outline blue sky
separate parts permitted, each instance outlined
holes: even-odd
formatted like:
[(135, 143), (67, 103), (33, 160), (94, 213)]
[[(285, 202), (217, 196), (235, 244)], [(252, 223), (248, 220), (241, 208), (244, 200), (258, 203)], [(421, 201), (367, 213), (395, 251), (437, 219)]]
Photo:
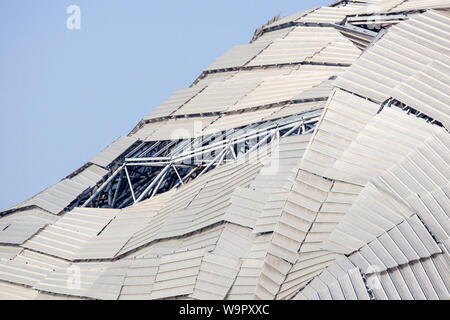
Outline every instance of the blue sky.
[[(280, 12), (284, 15), (331, 3), (331, 0), (198, 0), (194, 1), (104, 0), (67, 1), (63, 0), (0, 0), (0, 148), (0, 178), (2, 182), (0, 197), (0, 209), (4, 209), (29, 197), (60, 180), (82, 165), (118, 137), (129, 133), (139, 120), (178, 89), (189, 86), (202, 70), (233, 45), (249, 42), (255, 29)], [(81, 7), (81, 30), (68, 30), (66, 8), (72, 4)]]

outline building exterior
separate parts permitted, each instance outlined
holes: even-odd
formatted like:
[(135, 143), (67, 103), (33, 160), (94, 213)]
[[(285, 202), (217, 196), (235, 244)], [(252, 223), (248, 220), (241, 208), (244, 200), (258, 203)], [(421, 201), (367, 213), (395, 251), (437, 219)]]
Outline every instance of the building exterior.
[(119, 138), (69, 176), (24, 202), (0, 212), (0, 299), (409, 299), (449, 299), (450, 172), (449, 168), (450, 4), (448, 0), (367, 0), (344, 1), (271, 20), (256, 31), (250, 43), (234, 46), (205, 69), (189, 88), (180, 89), (138, 123), (128, 135)]

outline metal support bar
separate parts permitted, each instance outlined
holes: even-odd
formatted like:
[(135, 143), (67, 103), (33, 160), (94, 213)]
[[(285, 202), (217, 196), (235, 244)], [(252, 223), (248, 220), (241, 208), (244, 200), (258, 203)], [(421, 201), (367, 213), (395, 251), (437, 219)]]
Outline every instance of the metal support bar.
[(126, 175), (128, 181), (129, 187), (131, 191), (132, 197), (135, 204), (136, 202), (136, 200), (133, 188), (129, 174), (127, 167), (125, 166), (124, 168)]
[(174, 166), (176, 165), (172, 165), (173, 168), (181, 184), (183, 185), (184, 183), (176, 167)]
[(100, 186), (98, 190), (81, 206), (83, 207), (87, 207), (98, 194), (105, 189), (108, 184), (117, 176), (120, 171), (122, 171), (125, 165), (123, 165), (113, 173), (102, 186)]
[(169, 171), (168, 169), (159, 180), (159, 181), (157, 185), (154, 189), (152, 193), (151, 198), (154, 197), (160, 187), (166, 176)]
[(215, 161), (221, 157), (224, 152), (228, 149), (226, 148), (224, 148), (211, 162), (198, 176), (199, 177), (203, 175), (204, 173), (208, 171), (210, 167), (214, 164)]
[(165, 173), (170, 167), (172, 164), (172, 163), (168, 165), (158, 174), (158, 175), (152, 182), (142, 193), (138, 198), (135, 203), (138, 203), (143, 200), (148, 193), (154, 186), (158, 181)]
[(114, 206), (117, 199), (118, 194), (121, 187), (123, 175), (123, 172), (125, 171), (121, 170), (119, 178), (118, 184), (115, 191), (113, 199), (111, 205), (111, 207), (115, 207)]

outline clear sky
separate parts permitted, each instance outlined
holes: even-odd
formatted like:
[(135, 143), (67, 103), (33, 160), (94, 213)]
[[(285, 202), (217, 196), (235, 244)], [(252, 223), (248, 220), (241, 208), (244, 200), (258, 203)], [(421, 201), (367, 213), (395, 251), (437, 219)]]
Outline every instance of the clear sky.
[[(63, 178), (78, 168), (118, 137), (127, 134), (141, 119), (178, 89), (189, 86), (202, 70), (233, 45), (249, 42), (255, 29), (280, 12), (282, 16), (318, 6), (330, 4), (332, 0), (200, 0), (192, 1), (108, 0), (0, 0), (0, 145), (1, 149), (0, 166), (1, 191), (0, 196), (0, 209), (4, 209), (33, 195)], [(78, 5), (81, 10), (81, 30), (69, 30), (66, 26), (67, 15), (66, 10), (69, 5)]]

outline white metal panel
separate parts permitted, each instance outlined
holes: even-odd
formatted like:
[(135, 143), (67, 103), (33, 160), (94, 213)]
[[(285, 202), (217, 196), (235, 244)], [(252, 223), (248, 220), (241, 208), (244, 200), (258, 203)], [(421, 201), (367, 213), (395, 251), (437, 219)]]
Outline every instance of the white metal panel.
[(235, 279), (240, 268), (240, 262), (238, 259), (234, 259), (227, 257), (220, 256), (216, 254), (205, 253), (201, 264), (194, 291), (191, 297), (195, 299), (204, 300), (223, 300), (227, 294), (235, 280)]
[(159, 268), (155, 280), (150, 297), (152, 299), (157, 299), (180, 296), (188, 295), (193, 293), (196, 281), (205, 251), (202, 249), (198, 249), (196, 250), (168, 255), (161, 257)]
[(102, 167), (106, 167), (109, 165), (117, 158), (121, 155), (137, 141), (136, 137), (121, 136), (110, 145), (98, 154), (92, 158), (89, 162), (96, 164)]
[(151, 113), (144, 117), (144, 120), (149, 120), (159, 118), (167, 117), (171, 115), (190, 100), (194, 97), (205, 88), (204, 84), (200, 85), (196, 85), (192, 87), (188, 88), (184, 88), (179, 90), (170, 97), (159, 106), (154, 109)]

